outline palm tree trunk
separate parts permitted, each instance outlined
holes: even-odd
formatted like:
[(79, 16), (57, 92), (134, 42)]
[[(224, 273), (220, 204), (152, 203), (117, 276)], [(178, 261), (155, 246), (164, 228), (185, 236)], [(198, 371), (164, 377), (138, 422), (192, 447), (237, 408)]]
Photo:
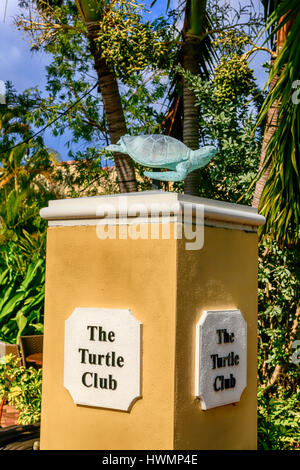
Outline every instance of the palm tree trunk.
[[(199, 62), (200, 56), (200, 46), (201, 42), (200, 37), (202, 33), (206, 9), (207, 0), (186, 0), (185, 15), (183, 30), (183, 34), (184, 42), (182, 50), (183, 54), (183, 67), (185, 71), (190, 72), (195, 75), (199, 74), (200, 70)], [(184, 78), (183, 85), (183, 143), (193, 150), (199, 149), (199, 110), (196, 104), (196, 97), (194, 91), (190, 90), (187, 82)], [(190, 173), (184, 181), (184, 190), (185, 194), (195, 195), (199, 195), (199, 185), (202, 170), (198, 169)]]
[[(109, 67), (105, 60), (102, 57), (101, 50), (98, 46), (95, 40), (97, 38), (98, 26), (96, 22), (87, 22), (88, 38), (90, 45), (90, 49), (94, 59), (95, 67), (99, 83), (99, 88), (101, 93), (108, 126), (108, 130), (112, 144), (116, 144), (120, 137), (127, 132), (125, 119), (121, 102), (117, 80), (114, 72)], [(120, 193), (137, 191), (136, 176), (132, 159), (126, 155), (118, 153), (114, 153), (114, 158), (117, 174)]]
[[(189, 88), (185, 79), (184, 78), (183, 87), (183, 143), (193, 150), (199, 149), (199, 120), (198, 109), (196, 105), (196, 97), (194, 92)], [(197, 55), (196, 53), (198, 40), (187, 37), (183, 49), (183, 66), (185, 70), (195, 74), (199, 73)], [(189, 174), (184, 181), (184, 190), (185, 194), (198, 195), (199, 177), (199, 169)]]
[[(266, 123), (261, 152), (259, 166), (259, 174), (261, 173), (265, 165), (265, 158), (269, 143), (276, 130), (278, 126), (278, 116), (280, 105), (276, 100), (273, 105), (268, 112), (267, 116)], [(252, 204), (253, 207), (258, 208), (261, 196), (269, 176), (271, 169), (270, 164), (264, 171), (259, 178), (256, 183)], [(270, 90), (275, 86), (279, 77), (275, 76), (270, 85)]]
[[(280, 108), (280, 101), (275, 101), (268, 111), (260, 158), (259, 167), (259, 175), (265, 166), (265, 158), (269, 143), (276, 130), (278, 127), (278, 116)], [(258, 208), (263, 191), (269, 176), (271, 169), (270, 165), (264, 171), (259, 178), (256, 183), (252, 204), (253, 207)], [(292, 25), (293, 19), (284, 25), (277, 33), (276, 42), (276, 55), (278, 55), (285, 42), (288, 33)], [(270, 91), (273, 89), (279, 79), (279, 75), (276, 75), (270, 84)], [(271, 62), (271, 67), (273, 64), (275, 59), (273, 58)]]

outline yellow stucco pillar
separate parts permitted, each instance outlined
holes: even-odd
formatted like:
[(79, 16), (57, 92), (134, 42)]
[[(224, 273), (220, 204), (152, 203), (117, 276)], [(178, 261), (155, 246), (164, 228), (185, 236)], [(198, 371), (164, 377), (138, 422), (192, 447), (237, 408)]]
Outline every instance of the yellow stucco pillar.
[[(253, 208), (172, 193), (156, 192), (145, 192), (131, 194), (51, 201), (48, 207), (41, 211), (41, 216), (48, 220), (45, 318), (41, 432), (41, 449), (149, 449), (256, 449), (256, 443), (257, 247), (257, 228), (264, 220)], [(106, 309), (110, 311), (127, 308), (141, 326), (140, 347), (140, 394), (128, 410), (109, 409), (98, 405), (75, 403), (71, 393), (64, 385), (65, 366), (77, 380), (79, 362), (65, 364), (66, 348), (66, 320), (70, 319), (75, 309)], [(230, 367), (230, 358), (234, 348), (231, 344), (224, 370), (231, 371), (243, 367), (247, 377), (247, 383), (239, 401), (204, 410), (195, 391), (195, 379), (197, 375), (196, 336), (197, 325), (206, 311), (241, 311), (247, 326), (246, 363), (236, 360), (236, 367)], [(79, 388), (92, 387), (92, 374), (77, 384)], [(192, 240), (190, 231), (183, 232), (183, 226), (199, 230)], [(104, 370), (106, 366), (98, 354), (98, 370)], [(218, 397), (222, 395), (221, 385), (216, 388)], [(208, 356), (207, 364), (215, 365)]]

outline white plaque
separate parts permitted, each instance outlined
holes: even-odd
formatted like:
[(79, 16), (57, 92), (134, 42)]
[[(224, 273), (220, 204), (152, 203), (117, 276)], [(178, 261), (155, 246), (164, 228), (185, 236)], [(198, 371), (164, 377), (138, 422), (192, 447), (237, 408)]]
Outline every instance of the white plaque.
[(101, 308), (76, 308), (71, 315), (65, 322), (64, 380), (64, 385), (71, 395), (76, 404), (127, 411), (135, 400), (140, 397), (141, 389), (141, 324), (133, 315), (130, 310)]
[(240, 310), (225, 310), (223, 311), (205, 311), (202, 316), (196, 327), (196, 354), (195, 395), (200, 398), (201, 407), (205, 410), (239, 401), (242, 393), (246, 386), (247, 372), (247, 326)]

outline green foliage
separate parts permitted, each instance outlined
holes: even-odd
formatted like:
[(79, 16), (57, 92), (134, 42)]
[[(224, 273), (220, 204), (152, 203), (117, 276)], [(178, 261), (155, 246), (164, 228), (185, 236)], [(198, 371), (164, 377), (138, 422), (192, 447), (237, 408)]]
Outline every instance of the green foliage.
[(259, 288), (259, 296), (258, 335), (259, 339), (258, 362), (259, 391), (258, 396), (259, 405), (258, 412), (259, 448), (264, 449), (294, 449), (299, 448), (299, 420), (300, 416), (299, 401), (300, 396), (299, 381), (299, 364), (292, 364), (293, 341), (297, 340), (299, 315), (300, 269), (300, 261), (299, 248), (290, 249), (279, 247), (277, 243), (265, 239), (260, 243), (258, 276)]
[(102, 52), (102, 56), (116, 71), (119, 77), (126, 80), (132, 73), (139, 72), (148, 67), (153, 68), (157, 67), (164, 68), (169, 64), (172, 58), (172, 45), (169, 22), (163, 17), (158, 18), (152, 23), (143, 20), (142, 14), (146, 12), (144, 5), (133, 0), (129, 2), (126, 0), (111, 0), (106, 2), (106, 7), (99, 19), (99, 30), (97, 41)]
[[(128, 133), (131, 135), (161, 133), (161, 124), (165, 117), (165, 108), (166, 110), (165, 97), (168, 89), (167, 74), (162, 72), (150, 74), (147, 70), (146, 72), (137, 74), (131, 79), (130, 86), (126, 87), (122, 96), (122, 101), (125, 112), (126, 121), (128, 122)], [(150, 81), (150, 87), (148, 85)]]
[(1, 222), (0, 233), (0, 339), (9, 343), (15, 343), (21, 334), (40, 334), (43, 330), (44, 291), (45, 271), (45, 253), (46, 225), (39, 215), (40, 206), (38, 201), (28, 199), (26, 190), (22, 193), (12, 190), (6, 199), (0, 203), (0, 218)]
[(13, 248), (9, 245), (5, 254), (6, 257), (7, 267), (2, 266), (0, 277), (0, 340), (10, 343), (15, 343), (20, 335), (43, 334), (44, 289), (45, 275), (45, 264), (43, 258), (29, 264), (24, 275), (18, 273), (17, 269), (22, 269), (23, 260), (21, 254), (16, 255), (13, 251), (9, 251)]
[(43, 255), (44, 241), (43, 233), (47, 224), (39, 217), (39, 210), (45, 201), (35, 198), (35, 192), (31, 194), (30, 190), (16, 191), (13, 189), (7, 195), (5, 191), (0, 192), (0, 196), (2, 196), (2, 202), (0, 199), (0, 254), (1, 252), (1, 246), (10, 242), (15, 242), (22, 250), (24, 256), (28, 259), (32, 259), (32, 256)]
[(250, 184), (256, 174), (259, 160), (261, 141), (259, 133), (252, 135), (253, 128), (255, 124), (255, 110), (244, 104), (245, 96), (242, 94), (233, 101), (220, 103), (219, 94), (215, 86), (214, 80), (207, 81), (198, 76), (194, 76), (181, 70), (181, 72), (194, 90), (199, 108), (201, 135), (202, 145), (215, 145), (219, 150), (207, 169), (202, 172), (199, 196), (236, 202), (243, 196), (246, 203), (251, 204), (252, 193), (247, 191)]
[(291, 351), (288, 346), (291, 340), (291, 333), (296, 316), (297, 307), (299, 302), (300, 284), (300, 260), (299, 249), (285, 249), (281, 248), (274, 242), (271, 244), (269, 240), (265, 240), (260, 244), (259, 261), (259, 273), (258, 277), (259, 291), (258, 301), (259, 303), (259, 324), (261, 345), (259, 359), (259, 363), (260, 381), (267, 382), (277, 364), (288, 365), (289, 373), (289, 382), (294, 378), (297, 371), (297, 367), (293, 367), (290, 361), (291, 355)]
[(0, 399), (5, 399), (9, 405), (14, 405), (18, 411), (20, 411), (18, 423), (23, 425), (34, 424), (40, 422), (41, 408), (42, 369), (37, 370), (32, 367), (26, 368), (20, 365), (20, 361), (11, 354), (0, 358)]
[(258, 398), (258, 450), (299, 450), (300, 435), (299, 430), (299, 420), (300, 416), (299, 407), (300, 393), (288, 394), (283, 390), (269, 398), (265, 398), (262, 391), (259, 389)]
[(223, 33), (221, 33), (215, 42), (223, 47), (223, 54), (220, 61), (215, 70), (214, 75), (213, 84), (215, 88), (215, 97), (219, 105), (225, 104), (226, 102), (231, 104), (238, 100), (242, 95), (247, 96), (252, 94), (255, 90), (255, 81), (252, 69), (249, 68), (246, 56), (243, 53), (245, 47), (249, 42), (249, 37), (244, 35), (239, 35), (234, 31)]
[(0, 105), (0, 188), (17, 189), (24, 186), (38, 174), (45, 174), (50, 173), (51, 161), (53, 157), (53, 151), (46, 148), (40, 136), (35, 136), (31, 128), (31, 115), (38, 105), (39, 98), (36, 90), (27, 90), (21, 94), (17, 94), (9, 82), (7, 84), (6, 103)]
[(299, 450), (299, 420), (300, 416), (299, 403), (300, 394), (299, 387), (299, 364), (292, 363), (293, 341), (299, 339), (300, 291), (299, 224), (299, 132), (299, 105), (293, 94), (294, 85), (298, 85), (299, 73), (299, 54), (295, 46), (299, 38), (299, 1), (281, 1), (283, 2), (263, 1), (267, 14), (271, 14), (266, 27), (269, 31), (268, 39), (274, 40), (274, 33), (286, 22), (293, 18), (293, 23), (284, 45), (280, 51), (270, 72), (269, 83), (279, 76), (263, 104), (258, 119), (259, 124), (263, 122), (273, 106), (279, 105), (278, 126), (270, 140), (266, 154), (265, 169), (271, 164), (271, 171), (260, 201), (260, 210), (265, 216), (267, 221), (263, 231), (265, 237), (261, 242), (259, 266), (259, 384), (259, 449), (280, 449)]
[(271, 30), (271, 37), (281, 27), (291, 19), (292, 25), (285, 42), (278, 55), (271, 69), (268, 84), (278, 77), (275, 84), (269, 92), (260, 112), (258, 119), (259, 124), (265, 120), (268, 113), (275, 106), (279, 106), (277, 127), (268, 145), (263, 172), (271, 165), (271, 170), (260, 200), (260, 211), (266, 218), (266, 223), (264, 229), (265, 233), (271, 233), (275, 240), (285, 245), (298, 244), (300, 232), (300, 153), (299, 146), (300, 124), (300, 113), (298, 93), (295, 89), (300, 84), (300, 68), (298, 44), (300, 40), (300, 5), (298, 0), (284, 0), (276, 6), (265, 28)]
[(25, 118), (35, 104), (29, 92), (19, 95), (8, 85), (8, 99), (6, 104), (0, 106), (1, 127), (0, 132), (1, 165), (0, 174), (0, 339), (9, 343), (15, 343), (21, 334), (33, 334), (43, 332), (43, 317), (45, 266), (45, 236), (46, 222), (38, 216), (40, 208), (47, 204), (52, 195), (46, 184), (47, 179), (41, 180), (42, 173), (50, 166), (49, 154), (41, 140), (33, 136), (30, 124)]

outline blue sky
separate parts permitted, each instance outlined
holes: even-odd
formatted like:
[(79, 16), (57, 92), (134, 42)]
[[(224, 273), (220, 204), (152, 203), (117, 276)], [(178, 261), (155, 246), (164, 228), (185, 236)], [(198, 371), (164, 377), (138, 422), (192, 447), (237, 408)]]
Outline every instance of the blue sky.
[(36, 54), (30, 53), (30, 46), (28, 40), (16, 28), (13, 24), (13, 18), (18, 12), (17, 0), (8, 0), (5, 24), (3, 21), (4, 17), (5, 0), (0, 0), (0, 61), (1, 79), (5, 81), (8, 80), (12, 81), (15, 87), (20, 91), (30, 87), (35, 86), (39, 83), (45, 83), (44, 72), (44, 68), (49, 59), (42, 53)]
[[(18, 0), (8, 0), (5, 23), (4, 20), (5, 4), (7, 0), (0, 0), (0, 80), (5, 81), (9, 80), (19, 92), (38, 85), (40, 90), (44, 93), (46, 82), (45, 66), (50, 62), (50, 57), (43, 52), (33, 53), (30, 50), (29, 38), (19, 31), (13, 23), (13, 17), (17, 15), (19, 10), (18, 5)], [(257, 81), (260, 86), (264, 85), (267, 77), (266, 72), (262, 69), (261, 64), (268, 60), (268, 54), (259, 52), (250, 65), (254, 70)], [(44, 136), (46, 144), (58, 151), (63, 159), (67, 159), (67, 150), (64, 144), (68, 136), (53, 137), (49, 131), (45, 131)], [(166, 2), (165, 0), (158, 0), (152, 10), (152, 17), (164, 13)], [(261, 1), (255, 0), (254, 3), (257, 9), (262, 10)], [(241, 0), (241, 4), (249, 3), (249, 0)], [(237, 4), (239, 0), (234, 0), (230, 3)]]

